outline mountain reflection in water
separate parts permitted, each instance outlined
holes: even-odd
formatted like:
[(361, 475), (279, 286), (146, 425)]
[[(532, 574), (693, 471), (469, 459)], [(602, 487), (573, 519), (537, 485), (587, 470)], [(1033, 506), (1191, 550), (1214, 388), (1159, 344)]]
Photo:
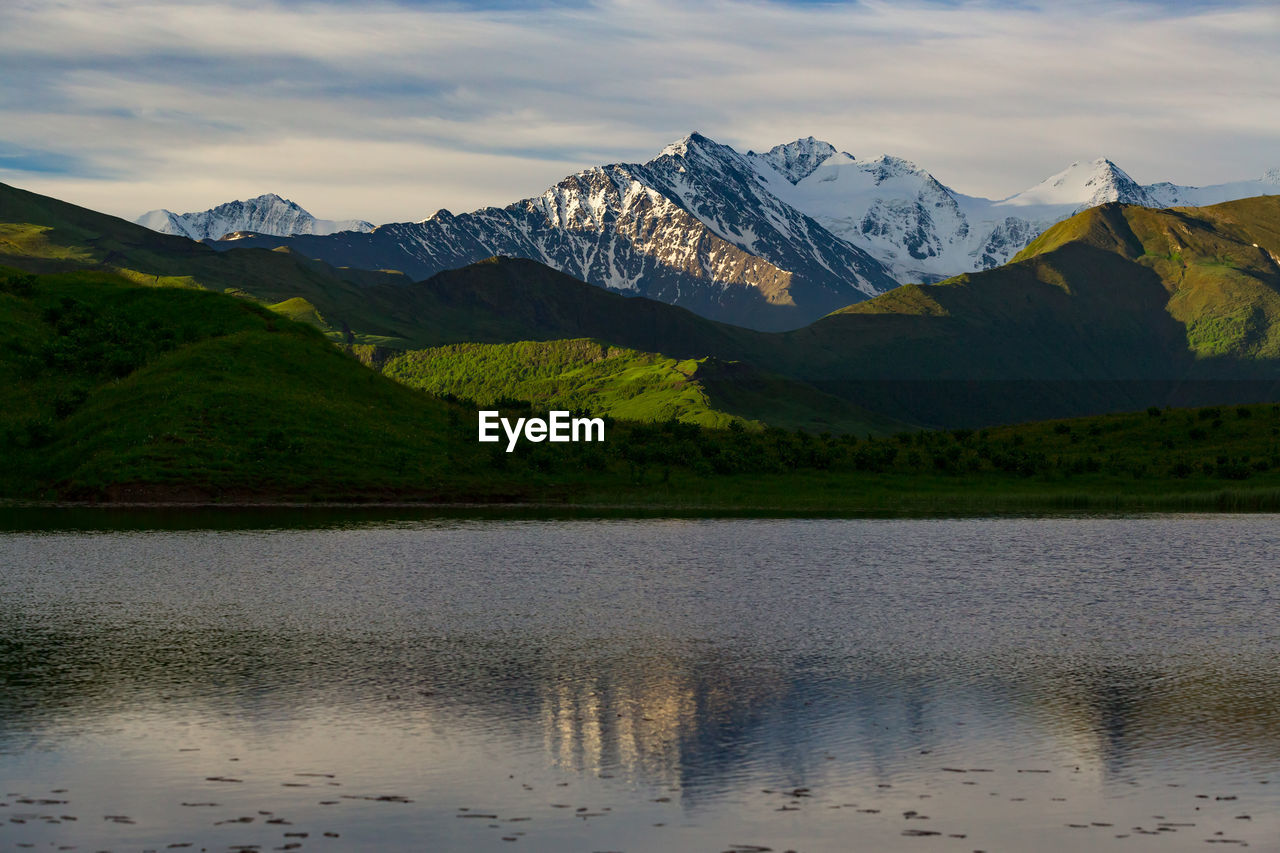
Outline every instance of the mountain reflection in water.
[[(25, 822), (0, 824), (0, 843), (267, 844), (283, 837), (264, 812), (289, 816), (289, 824), (400, 849), (522, 845), (521, 849), (724, 849), (735, 843), (812, 850), (846, 850), (851, 832), (870, 849), (907, 849), (932, 832), (939, 849), (1071, 849), (1128, 844), (1159, 831), (1163, 850), (1231, 840), (1275, 850), (1280, 828), (1280, 707), (1274, 518), (955, 521), (433, 522), (306, 531), (147, 531), (0, 535), (8, 594), (0, 604), (0, 785)], [(39, 815), (39, 798), (62, 799), (56, 814)]]

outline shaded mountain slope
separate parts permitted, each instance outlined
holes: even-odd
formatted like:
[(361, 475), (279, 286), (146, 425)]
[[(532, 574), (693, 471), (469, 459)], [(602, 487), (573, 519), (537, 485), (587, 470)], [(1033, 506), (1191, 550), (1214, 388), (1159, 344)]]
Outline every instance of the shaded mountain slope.
[(926, 286), (909, 286), (839, 311), (807, 328), (785, 335), (786, 371), (880, 411), (924, 423), (994, 422), (1178, 402), (1187, 404), (1273, 398), (1280, 371), (1276, 338), (1280, 307), (1280, 263), (1275, 259), (1280, 198), (1266, 196), (1200, 209), (1157, 210), (1112, 204), (1089, 209), (1047, 231), (1007, 266)]
[(141, 284), (183, 284), (215, 290), (240, 289), (269, 299), (276, 294), (282, 299), (311, 288), (331, 288), (352, 292), (365, 285), (383, 282), (407, 282), (403, 275), (352, 269), (339, 270), (289, 253), (249, 249), (221, 253), (185, 237), (162, 234), (112, 216), (0, 183), (0, 263), (38, 272), (96, 269), (115, 272)]

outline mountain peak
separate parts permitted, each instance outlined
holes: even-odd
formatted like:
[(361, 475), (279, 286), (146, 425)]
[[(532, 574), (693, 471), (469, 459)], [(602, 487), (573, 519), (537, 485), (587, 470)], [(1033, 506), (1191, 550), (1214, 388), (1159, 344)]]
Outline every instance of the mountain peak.
[(681, 139), (664, 147), (658, 156), (686, 156), (691, 148), (695, 148), (713, 142), (696, 130), (691, 132)]
[(788, 181), (794, 185), (812, 173), (827, 159), (838, 152), (830, 143), (808, 136), (791, 142), (775, 146), (763, 154), (756, 155), (786, 177)]
[(1260, 179), (1263, 183), (1280, 184), (1280, 168), (1270, 168), (1264, 172)]
[(1027, 190), (1010, 197), (1001, 203), (1018, 206), (1075, 205), (1077, 210), (1110, 202), (1150, 205), (1151, 201), (1145, 189), (1108, 158), (1101, 157), (1088, 161), (1075, 161), (1066, 168)]
[[(266, 204), (273, 203), (277, 203), (293, 207), (298, 207), (297, 204), (273, 192), (268, 192), (241, 203), (262, 203)], [(238, 202), (232, 202), (229, 204), (234, 204)]]
[(311, 234), (321, 235), (347, 230), (366, 232), (373, 230), (372, 224), (359, 220), (333, 221), (317, 219), (299, 205), (274, 193), (266, 193), (250, 199), (227, 202), (204, 211), (179, 214), (163, 209), (150, 211), (137, 219), (136, 223), (163, 233), (185, 236), (195, 240), (216, 240), (234, 232), (250, 232), (278, 237)]
[(876, 176), (878, 183), (892, 177), (897, 177), (910, 174), (925, 176), (929, 174), (912, 161), (891, 155), (883, 154), (869, 160), (859, 162), (863, 169)]

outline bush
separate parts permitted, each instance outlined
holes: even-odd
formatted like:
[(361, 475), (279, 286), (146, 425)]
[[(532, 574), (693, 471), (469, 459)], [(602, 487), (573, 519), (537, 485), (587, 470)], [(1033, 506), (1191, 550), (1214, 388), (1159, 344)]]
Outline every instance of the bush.
[(6, 292), (21, 298), (30, 298), (33, 294), (38, 280), (36, 275), (17, 274), (0, 278), (0, 292)]

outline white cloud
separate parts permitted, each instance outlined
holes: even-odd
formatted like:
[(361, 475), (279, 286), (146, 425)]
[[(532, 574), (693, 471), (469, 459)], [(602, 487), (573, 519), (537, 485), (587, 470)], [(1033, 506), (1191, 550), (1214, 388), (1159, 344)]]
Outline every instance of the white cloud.
[(1079, 158), (1109, 155), (1138, 179), (1204, 183), (1254, 176), (1280, 162), (1280, 52), (1280, 12), (1267, 4), (1173, 12), (1148, 4), (1083, 3), (1025, 7), (882, 3), (803, 5), (722, 0), (691, 6), (663, 0), (609, 0), (592, 6), (510, 10), (273, 2), (180, 3), (80, 0), (73, 3), (7, 2), (0, 10), (0, 142), (69, 156), (83, 164), (74, 175), (5, 173), (0, 179), (127, 216), (158, 206), (193, 209), (263, 191), (282, 192), (323, 216), (388, 220), (421, 218), (442, 205), (456, 211), (516, 200), (592, 163), (649, 158), (666, 142), (694, 129), (737, 147), (761, 148), (812, 133), (860, 156), (888, 152), (914, 160), (963, 192), (997, 196), (1015, 192)]

